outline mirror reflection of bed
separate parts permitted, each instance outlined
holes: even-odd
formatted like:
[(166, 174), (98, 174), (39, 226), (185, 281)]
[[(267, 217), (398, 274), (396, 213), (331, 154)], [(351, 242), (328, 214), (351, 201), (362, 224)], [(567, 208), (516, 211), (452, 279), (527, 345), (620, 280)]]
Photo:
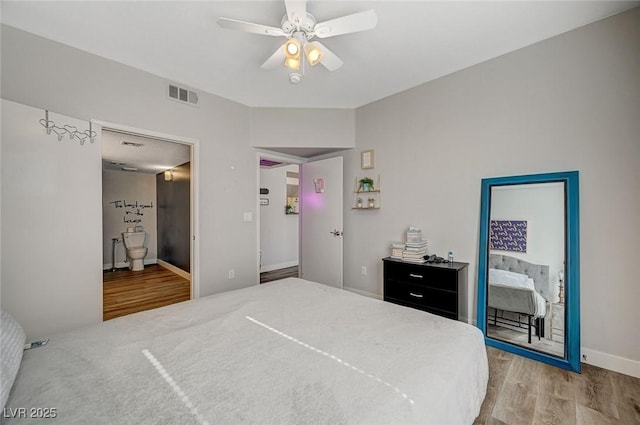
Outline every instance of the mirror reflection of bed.
[(491, 189), (490, 232), (489, 239), (487, 309), (487, 336), (562, 358), (565, 356), (564, 307), (561, 291), (565, 260), (565, 221), (564, 188), (562, 183), (552, 183), (497, 186)]
[(510, 256), (490, 253), (488, 278), (489, 282), (487, 320), (487, 334), (494, 338), (510, 342), (560, 357), (564, 357), (564, 340), (560, 332), (553, 331), (552, 326), (558, 327), (559, 317), (553, 318), (550, 300), (556, 301), (551, 295), (546, 299), (542, 294), (546, 294), (544, 288), (549, 286), (549, 266), (530, 263)]

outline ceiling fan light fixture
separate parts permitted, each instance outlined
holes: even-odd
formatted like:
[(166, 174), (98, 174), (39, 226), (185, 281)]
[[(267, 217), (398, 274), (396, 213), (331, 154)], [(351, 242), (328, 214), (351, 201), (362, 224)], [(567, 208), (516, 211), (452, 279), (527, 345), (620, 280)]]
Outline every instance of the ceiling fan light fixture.
[(315, 36), (321, 39), (374, 29), (377, 24), (377, 16), (375, 10), (368, 10), (347, 15), (317, 23), (315, 17), (307, 11), (307, 0), (284, 0), (286, 12), (282, 17), (279, 28), (255, 23), (220, 17), (217, 24), (223, 28), (264, 35), (286, 37), (286, 41), (260, 66), (264, 69), (274, 69), (282, 64), (293, 71), (290, 75), (290, 81), (295, 84), (299, 82), (305, 70), (305, 60), (309, 65), (314, 66), (320, 63), (329, 71), (335, 71), (343, 65), (343, 61), (329, 49), (321, 43), (316, 41), (310, 42)]
[(295, 58), (286, 58), (284, 64), (287, 67), (293, 70), (297, 70), (296, 71), (300, 69), (300, 60)]
[(296, 44), (297, 43), (290, 42), (292, 43), (287, 43), (287, 53), (290, 55), (297, 55), (299, 52), (298, 48)]
[(285, 50), (285, 54), (286, 54), (288, 58), (293, 58), (291, 57), (299, 58), (300, 52), (300, 43), (297, 39), (293, 38), (291, 38), (286, 42), (284, 46)]
[(321, 50), (316, 47), (313, 43), (309, 43), (304, 46), (304, 51), (307, 59), (310, 65), (313, 66), (317, 65), (323, 59), (323, 54)]
[(300, 41), (295, 38), (291, 38), (284, 43), (285, 60), (284, 65), (289, 68), (296, 71), (300, 69), (300, 65), (301, 59), (300, 54), (301, 46)]

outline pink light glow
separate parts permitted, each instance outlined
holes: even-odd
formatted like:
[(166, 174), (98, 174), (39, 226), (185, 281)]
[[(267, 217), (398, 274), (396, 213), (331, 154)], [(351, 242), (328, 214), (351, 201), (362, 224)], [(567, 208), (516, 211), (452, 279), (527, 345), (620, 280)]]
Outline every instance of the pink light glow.
[(314, 191), (303, 191), (302, 196), (303, 208), (307, 206), (316, 209), (324, 209), (326, 201), (325, 201), (323, 193), (317, 193)]

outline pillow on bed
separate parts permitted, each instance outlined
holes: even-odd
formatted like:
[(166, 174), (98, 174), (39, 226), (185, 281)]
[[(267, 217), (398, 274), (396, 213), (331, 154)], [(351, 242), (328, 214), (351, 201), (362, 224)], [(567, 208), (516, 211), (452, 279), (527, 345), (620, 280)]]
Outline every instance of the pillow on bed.
[(23, 350), (26, 339), (24, 331), (20, 324), (10, 315), (3, 310), (0, 313), (0, 342), (1, 346), (0, 359), (0, 396), (3, 409), (7, 400), (14, 381), (20, 366), (23, 354)]
[(494, 284), (496, 283), (514, 287), (529, 289), (535, 291), (535, 287), (533, 279), (527, 275), (513, 272), (505, 270), (493, 269), (489, 269), (489, 283)]

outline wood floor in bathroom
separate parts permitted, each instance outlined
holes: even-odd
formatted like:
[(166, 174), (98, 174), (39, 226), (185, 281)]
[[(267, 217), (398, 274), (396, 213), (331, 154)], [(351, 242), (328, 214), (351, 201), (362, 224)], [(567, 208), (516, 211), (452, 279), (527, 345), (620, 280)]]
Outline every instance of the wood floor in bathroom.
[(190, 299), (190, 281), (158, 265), (146, 265), (144, 270), (134, 272), (127, 269), (103, 273), (103, 321), (134, 313), (164, 306)]

